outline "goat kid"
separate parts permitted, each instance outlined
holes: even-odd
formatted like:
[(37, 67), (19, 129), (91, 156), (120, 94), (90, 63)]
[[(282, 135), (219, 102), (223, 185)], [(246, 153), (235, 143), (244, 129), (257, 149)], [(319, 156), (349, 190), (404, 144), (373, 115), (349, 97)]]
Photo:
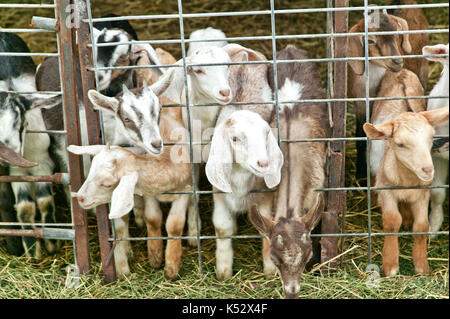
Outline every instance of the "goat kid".
[[(109, 218), (114, 220), (115, 226), (119, 231), (117, 235), (121, 238), (129, 237), (128, 232), (128, 219), (126, 215), (130, 212), (134, 205), (134, 194), (151, 198), (162, 193), (172, 191), (191, 191), (191, 174), (188, 151), (177, 148), (166, 147), (163, 153), (158, 158), (147, 154), (138, 155), (118, 146), (101, 145), (85, 146), (69, 145), (68, 150), (75, 154), (84, 154), (95, 155), (88, 176), (79, 191), (73, 194), (83, 208), (88, 209), (107, 203), (111, 203)], [(190, 196), (174, 195), (179, 197), (174, 200), (166, 222), (167, 236), (174, 237), (181, 236), (184, 225), (186, 209)], [(181, 240), (169, 240), (166, 249), (165, 275), (173, 280), (178, 274), (181, 264)], [(162, 215), (160, 210), (154, 210), (155, 206), (150, 203), (146, 202), (145, 213), (148, 235), (152, 237), (161, 237), (161, 223)], [(127, 255), (130, 250), (130, 244), (126, 241), (120, 241), (115, 248), (115, 260), (117, 273), (122, 276), (130, 273)], [(172, 110), (167, 108), (163, 111), (168, 113), (160, 119), (166, 130), (164, 134), (173, 134), (172, 129), (179, 128), (181, 123), (181, 110)], [(162, 242), (158, 240), (149, 240), (148, 245), (149, 261), (152, 266), (159, 267), (162, 260)], [(172, 135), (171, 139), (175, 142), (186, 141), (185, 136), (174, 138)]]
[[(412, 49), (408, 34), (396, 35), (369, 35), (368, 45), (369, 57), (390, 56), (399, 56), (403, 53), (410, 53)], [(388, 69), (392, 72), (399, 72), (403, 67), (403, 60), (400, 56), (391, 59), (369, 60), (369, 97), (376, 97), (381, 80)], [(365, 65), (365, 61), (350, 61), (348, 72), (348, 96), (352, 98), (361, 98), (366, 97), (366, 88)], [(369, 15), (368, 22), (369, 32), (388, 31), (408, 31), (408, 25), (404, 19), (394, 16), (376, 12)], [(348, 49), (347, 53), (349, 57), (364, 57), (364, 36), (359, 37), (350, 37), (348, 41)], [(365, 102), (355, 102), (356, 124), (356, 137), (364, 136), (362, 126), (366, 118), (366, 107)], [(365, 157), (366, 146), (364, 142), (357, 141), (357, 177), (362, 178), (366, 176)], [(364, 19), (361, 19), (358, 23), (351, 28), (349, 32), (364, 32)]]
[[(387, 71), (381, 82), (377, 97), (396, 97), (423, 96), (424, 92), (423, 88), (416, 74), (406, 69), (396, 72)], [(407, 111), (418, 112), (425, 111), (426, 107), (424, 99), (403, 99), (399, 100), (385, 100), (375, 101), (373, 105), (373, 112), (371, 117), (371, 121), (374, 125), (382, 123), (392, 119), (399, 114)], [(379, 140), (370, 141), (370, 167), (372, 176), (376, 176), (381, 164), (381, 160), (383, 156), (385, 141)]]
[[(434, 171), (431, 153), (434, 131), (433, 126), (445, 124), (449, 117), (449, 108), (445, 107), (430, 111), (425, 111), (417, 113), (409, 112), (401, 113), (391, 120), (377, 125), (369, 123), (364, 124), (364, 130), (370, 139), (387, 139), (381, 164), (376, 177), (375, 187), (410, 187), (431, 185), (433, 179)], [(430, 195), (430, 189), (402, 189), (398, 190), (377, 190), (378, 202), (381, 207), (384, 233), (394, 233), (398, 232), (402, 224), (406, 227), (412, 226), (412, 232), (425, 232), (429, 231), (428, 214), (428, 207)], [(398, 236), (385, 236), (383, 251), (383, 271), (386, 276), (395, 276), (399, 270), (399, 261)], [(427, 258), (427, 241), (425, 235), (414, 235), (413, 260), (416, 274), (428, 274), (430, 271)]]
[[(197, 30), (191, 33), (189, 40), (222, 39), (227, 38), (224, 32), (220, 30), (210, 27), (205, 28)], [(189, 57), (193, 52), (200, 47), (213, 46), (223, 47), (229, 43), (225, 40), (223, 41), (212, 41), (190, 42), (187, 54)]]
[[(310, 236), (311, 232), (320, 220), (324, 206), (324, 200), (322, 194), (315, 192), (315, 188), (323, 187), (325, 183), (325, 167), (327, 148), (325, 143), (309, 142), (300, 143), (283, 143), (280, 148), (283, 152), (284, 162), (281, 172), (281, 181), (276, 193), (273, 218), (267, 218), (260, 214), (256, 206), (252, 207), (249, 216), (250, 220), (260, 232), (270, 240), (270, 255), (281, 276), (285, 296), (289, 298), (297, 298), (300, 287), (300, 277), (306, 265), (313, 255), (313, 246)], [(281, 103), (279, 115), (280, 134), (281, 138), (289, 140), (315, 138), (324, 138), (328, 137), (329, 125), (326, 103)], [(279, 86), (278, 95), (280, 102), (304, 99), (323, 99), (325, 95), (315, 63), (283, 63), (277, 65), (278, 84)], [(309, 58), (306, 51), (289, 46), (277, 53), (277, 60), (300, 60)], [(271, 88), (275, 90), (273, 68), (269, 68), (268, 77)], [(272, 125), (276, 127), (276, 119), (272, 119)]]
[[(430, 202), (431, 209), (429, 217), (430, 227), (430, 231), (439, 231), (443, 221), (443, 203), (445, 200), (447, 191), (443, 188), (433, 188), (431, 191), (431, 198)], [(449, 163), (449, 152), (447, 147), (447, 151), (439, 153), (433, 153), (433, 162), (435, 171), (435, 175), (433, 181), (433, 186), (444, 185), (448, 181)], [(444, 96), (449, 94), (449, 56), (443, 57), (427, 58), (428, 60), (441, 63), (443, 67), (440, 79), (435, 85), (430, 93), (430, 97), (435, 96)], [(449, 45), (438, 44), (433, 46), (425, 46), (423, 49), (423, 54), (449, 54)], [(429, 99), (427, 110), (433, 110), (448, 106), (448, 99), (442, 98), (436, 98), (434, 99)], [(443, 125), (435, 128), (437, 135), (449, 135), (449, 123), (448, 121)], [(431, 238), (436, 237), (436, 235), (432, 235)]]
[[(252, 204), (256, 204), (263, 215), (269, 219), (272, 211), (273, 193), (253, 193), (252, 190), (263, 190), (265, 185), (270, 188), (277, 186), (280, 181), (283, 162), (283, 155), (269, 126), (257, 113), (246, 110), (240, 110), (233, 113), (216, 126), (212, 140), (209, 156), (206, 166), (206, 175), (214, 190), (219, 190), (226, 193), (213, 193), (214, 203), (213, 222), (217, 236), (230, 236), (236, 233), (236, 213), (248, 211)], [(216, 274), (218, 279), (222, 280), (232, 277), (233, 252), (231, 239), (227, 238), (216, 239)], [(267, 240), (263, 240), (263, 257), (265, 274), (270, 275), (275, 272), (275, 268), (270, 259)]]

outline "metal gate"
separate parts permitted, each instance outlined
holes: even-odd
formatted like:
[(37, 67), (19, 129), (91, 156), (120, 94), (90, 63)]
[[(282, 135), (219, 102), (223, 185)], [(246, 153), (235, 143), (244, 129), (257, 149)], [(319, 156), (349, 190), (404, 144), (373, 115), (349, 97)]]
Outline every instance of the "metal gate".
[[(183, 13), (183, 0), (177, 0), (178, 14), (141, 15), (100, 18), (92, 18), (91, 0), (75, 1), (77, 8), (82, 7), (79, 28), (71, 28), (61, 22), (73, 18), (71, 10), (64, 10), (74, 4), (67, 0), (55, 1), (55, 7), (56, 24), (55, 29), (59, 39), (59, 54), (64, 97), (65, 123), (68, 144), (80, 145), (79, 124), (77, 105), (80, 98), (85, 104), (90, 144), (101, 144), (102, 140), (99, 119), (85, 93), (82, 98), (76, 95), (77, 85), (81, 85), (84, 93), (95, 86), (97, 80), (95, 74), (96, 70), (142, 68), (133, 66), (105, 68), (99, 68), (92, 56), (93, 41), (91, 36), (94, 22), (129, 20), (175, 19), (179, 21), (180, 38), (175, 39), (136, 41), (151, 44), (174, 43), (180, 44), (182, 55), (185, 82), (187, 79), (186, 46), (191, 41), (184, 36), (184, 20), (206, 17), (240, 16), (251, 15), (270, 16), (271, 35), (244, 37), (228, 37), (224, 39), (213, 39), (209, 41), (221, 41), (226, 40), (232, 42), (266, 40), (271, 40), (273, 59), (263, 62), (274, 68), (276, 78), (276, 63), (303, 62), (327, 63), (327, 99), (312, 101), (327, 102), (331, 124), (330, 138), (309, 140), (281, 140), (280, 143), (307, 142), (327, 142), (330, 149), (328, 161), (328, 183), (327, 187), (316, 190), (326, 192), (327, 207), (322, 219), (321, 234), (312, 234), (311, 237), (321, 237), (321, 262), (333, 268), (338, 265), (339, 239), (342, 248), (345, 237), (367, 237), (369, 245), (368, 264), (372, 264), (372, 238), (376, 236), (396, 235), (407, 236), (426, 234), (448, 235), (449, 231), (419, 233), (415, 232), (385, 233), (372, 232), (371, 191), (379, 189), (404, 189), (404, 187), (379, 188), (371, 187), (370, 180), (370, 167), (367, 172), (367, 187), (345, 187), (345, 146), (347, 141), (365, 141), (368, 145), (369, 139), (365, 137), (346, 137), (346, 122), (347, 102), (362, 101), (366, 103), (366, 121), (370, 122), (369, 105), (370, 101), (402, 98), (380, 98), (368, 97), (368, 64), (371, 60), (391, 58), (393, 57), (369, 57), (366, 50), (364, 58), (348, 58), (346, 53), (348, 36), (363, 36), (366, 42), (370, 34), (387, 34), (448, 33), (448, 29), (441, 29), (375, 32), (369, 32), (367, 22), (363, 33), (348, 33), (348, 16), (351, 11), (362, 13), (367, 21), (370, 10), (381, 10), (403, 8), (448, 8), (448, 3), (405, 5), (369, 5), (368, 0), (364, 0), (363, 6), (349, 7), (349, 0), (326, 0), (327, 8), (275, 9), (275, 0), (269, 0), (271, 10), (231, 12), (197, 13)], [(97, 208), (97, 217), (102, 265), (106, 283), (114, 280), (115, 276), (112, 247), (116, 241), (123, 240), (187, 239), (190, 237), (159, 237), (117, 238), (110, 228), (107, 205)], [(328, 46), (326, 58), (314, 58), (306, 60), (280, 61), (276, 60), (277, 40), (302, 39), (308, 38), (326, 38)], [(327, 33), (317, 34), (277, 35), (275, 17), (281, 15), (297, 14), (299, 13), (317, 14), (324, 12), (327, 16)], [(346, 202), (346, 196), (348, 191), (367, 191), (367, 231), (360, 233), (344, 233)], [(77, 263), (82, 274), (89, 270), (89, 259), (87, 238), (87, 220), (84, 212), (74, 200), (72, 203), (73, 223), (66, 225), (74, 230), (74, 246)], [(347, 61), (364, 60), (366, 68), (366, 98), (347, 98)], [(82, 183), (82, 169), (79, 157), (69, 154), (70, 168), (69, 176), (71, 189), (78, 190)], [(196, 196), (210, 196), (213, 191), (200, 191), (193, 177), (193, 188), (192, 192), (195, 204), (195, 215), (200, 216)], [(197, 240), (199, 270), (202, 275), (202, 258), (201, 241), (214, 239), (218, 236), (203, 236), (198, 233)], [(74, 63), (80, 63), (82, 83), (77, 83), (75, 79)], [(276, 93), (273, 102), (278, 113), (279, 105), (288, 101), (279, 101)], [(230, 238), (263, 238), (257, 235), (239, 235)], [(194, 143), (190, 135), (189, 142), (191, 163), (193, 159), (192, 147)], [(448, 185), (420, 187), (423, 188), (444, 188), (448, 189)], [(422, 58), (423, 56), (409, 55), (402, 58)], [(427, 100), (428, 96), (407, 97)], [(188, 100), (185, 106), (189, 112), (191, 106)], [(129, 42), (117, 42), (105, 45), (116, 45)], [(262, 104), (258, 100), (246, 104)], [(311, 102), (306, 100), (297, 100), (298, 103)], [(192, 66), (206, 66), (209, 64), (196, 64)], [(75, 43), (75, 33), (78, 40), (78, 47)], [(341, 218), (341, 228), (339, 228), (339, 218)]]

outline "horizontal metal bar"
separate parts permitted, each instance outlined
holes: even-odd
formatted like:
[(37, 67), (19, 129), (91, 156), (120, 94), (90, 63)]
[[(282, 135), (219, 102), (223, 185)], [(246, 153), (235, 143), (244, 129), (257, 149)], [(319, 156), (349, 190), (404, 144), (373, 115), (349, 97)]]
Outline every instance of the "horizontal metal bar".
[(46, 9), (55, 8), (55, 5), (53, 4), (4, 4), (0, 3), (0, 8), (13, 8), (32, 9)]
[(52, 175), (30, 176), (32, 175), (24, 176), (0, 176), (0, 182), (46, 182), (58, 184), (69, 185), (70, 183), (69, 173), (56, 173)]
[[(15, 52), (0, 52), (0, 56), (59, 56), (59, 54), (57, 53), (33, 53)], [(0, 32), (2, 31), (0, 28)]]
[[(331, 62), (354, 61), (364, 61), (367, 59), (364, 57), (348, 57), (344, 58), (326, 58), (310, 59), (288, 60), (277, 60), (276, 64), (293, 63), (307, 63), (312, 62), (316, 63), (323, 62)], [(100, 67), (90, 67), (89, 71), (104, 70), (120, 70), (141, 69), (164, 68), (179, 67), (183, 67), (183, 65), (177, 64), (163, 64), (159, 65), (151, 65), (129, 66)], [(273, 65), (274, 61), (272, 60), (268, 60), (264, 61), (250, 61), (240, 62), (218, 63), (206, 63), (186, 64), (186, 66), (210, 66), (233, 65), (255, 65), (266, 64)], [(433, 55), (409, 55), (387, 56), (368, 57), (368, 60), (372, 61), (375, 60), (384, 60), (396, 58), (428, 58), (432, 57), (436, 58), (443, 57), (449, 57), (449, 54), (435, 54)]]
[(26, 133), (39, 133), (56, 134), (63, 134), (61, 135), (67, 134), (67, 131), (63, 130), (26, 130)]
[[(264, 235), (245, 235), (223, 236), (214, 236), (216, 235), (208, 236), (192, 236), (152, 237), (139, 237), (117, 238), (109, 238), (109, 241), (137, 241), (160, 240), (176, 240), (195, 239), (199, 238), (200, 240), (223, 239), (258, 239), (266, 237)], [(323, 234), (311, 234), (310, 236), (315, 238), (326, 237), (357, 237), (380, 236), (403, 236), (426, 235), (449, 235), (449, 231), (431, 231), (429, 232), (402, 232), (380, 233), (345, 233)]]
[(317, 188), (313, 190), (316, 191), (357, 191), (366, 190), (392, 190), (413, 189), (424, 189), (445, 188), (449, 189), (449, 185), (441, 185), (435, 186), (429, 185), (431, 186), (403, 186), (381, 187), (353, 187), (321, 188)]
[[(309, 13), (320, 12), (327, 13), (325, 12), (354, 11), (364, 11), (365, 7), (338, 7), (334, 8), (319, 8), (297, 9), (290, 9), (274, 10), (274, 14), (278, 15), (285, 14), (290, 14)], [(205, 13), (198, 13), (182, 14), (183, 18), (221, 17), (230, 16), (261, 15), (270, 15), (272, 10), (260, 10), (258, 11), (221, 12)], [(159, 15), (142, 15), (126, 16), (102, 18), (93, 18), (91, 22), (119, 21), (124, 20), (140, 20), (163, 19), (179, 19), (179, 14), (161, 14)], [(370, 6), (370, 10), (396, 9), (401, 8), (441, 8), (448, 7), (448, 3), (437, 3), (433, 4), (425, 4), (403, 5)], [(89, 19), (83, 19), (82, 22), (89, 22)]]
[(37, 222), (33, 223), (27, 222), (0, 222), (0, 227), (9, 226), (7, 227), (20, 226), (29, 226), (48, 227), (72, 227), (75, 225), (72, 223), (41, 223)]
[(25, 92), (19, 91), (1, 91), (5, 93), (25, 95), (30, 94), (36, 94), (36, 93), (40, 94), (57, 95), (62, 95), (62, 92), (60, 91), (23, 91)]
[(56, 23), (56, 19), (52, 18), (42, 17), (37, 16), (33, 16), (31, 22), (31, 26), (32, 28), (48, 30), (49, 31), (55, 31)]
[(49, 32), (53, 32), (51, 31), (50, 31), (42, 29), (38, 29), (20, 28), (0, 28), (0, 32), (11, 33), (34, 33)]
[(20, 236), (29, 237), (50, 239), (63, 240), (75, 240), (75, 234), (73, 229), (67, 229), (45, 228), (37, 228), (35, 229), (0, 229), (0, 236)]
[[(354, 32), (352, 33), (331, 33), (309, 34), (283, 35), (279, 35), (273, 36), (277, 40), (305, 39), (328, 38), (348, 37), (361, 36), (365, 36), (365, 32)], [(448, 33), (450, 29), (429, 29), (427, 30), (414, 30), (392, 31), (378, 31), (368, 32), (368, 35), (384, 35), (413, 34), (425, 34)], [(177, 39), (171, 39), (167, 40), (156, 40), (112, 42), (95, 44), (96, 47), (100, 47), (115, 46), (121, 44), (166, 44), (181, 43), (181, 40)], [(272, 40), (272, 36), (245, 36), (243, 37), (229, 37), (213, 39), (208, 39), (208, 41), (227, 41), (231, 42), (248, 41), (259, 41)], [(206, 40), (191, 40), (187, 39), (184, 41), (188, 43), (193, 42), (203, 42)], [(92, 42), (87, 46), (92, 47)]]

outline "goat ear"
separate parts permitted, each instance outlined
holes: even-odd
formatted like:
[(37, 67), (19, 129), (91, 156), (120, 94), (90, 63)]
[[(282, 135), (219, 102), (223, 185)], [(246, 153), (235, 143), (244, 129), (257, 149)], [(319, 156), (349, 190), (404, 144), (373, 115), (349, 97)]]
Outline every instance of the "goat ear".
[[(158, 56), (153, 48), (150, 44), (143, 44), (133, 43), (132, 46), (132, 55), (131, 59), (134, 65), (136, 65), (138, 60), (142, 57), (146, 57), (148, 58), (148, 62), (152, 65), (160, 65), (162, 64), (159, 59)], [(157, 75), (162, 75), (162, 71), (158, 68), (152, 68), (151, 70), (159, 74)]]
[(119, 105), (119, 103), (117, 99), (113, 97), (109, 97), (104, 95), (100, 93), (95, 90), (89, 90), (88, 93), (88, 97), (89, 99), (96, 109), (100, 110), (104, 110), (115, 113), (118, 109)]
[(323, 194), (319, 193), (316, 198), (316, 200), (314, 204), (305, 215), (299, 218), (301, 222), (306, 225), (306, 228), (310, 230), (310, 231), (314, 229), (320, 220), (322, 216), (322, 214), (324, 210), (324, 203), (325, 203)]
[(134, 191), (138, 178), (137, 172), (133, 172), (130, 174), (126, 175), (121, 178), (119, 183), (112, 193), (110, 213), (109, 214), (109, 218), (112, 219), (120, 218), (129, 213), (132, 209), (134, 205)]
[(273, 230), (274, 224), (272, 220), (270, 220), (262, 215), (261, 214), (257, 208), (255, 204), (250, 207), (249, 215), (248, 215), (251, 222), (258, 231), (266, 236), (270, 237), (271, 234)]
[(425, 111), (418, 113), (422, 115), (423, 115), (432, 126), (438, 126), (443, 124), (449, 120), (449, 106), (429, 111)]
[(388, 139), (386, 138), (392, 137), (393, 131), (393, 123), (390, 121), (385, 123), (374, 125), (370, 123), (366, 123), (363, 125), (363, 129), (367, 136), (372, 139)]
[(85, 146), (69, 145), (67, 148), (68, 151), (74, 154), (81, 155), (82, 155), (86, 154), (95, 156), (103, 150), (105, 149), (105, 145), (91, 145)]
[[(400, 36), (402, 40), (401, 46), (403, 51), (403, 52), (408, 54), (411, 53), (412, 49), (409, 39), (409, 34), (401, 34)], [(407, 21), (402, 18), (394, 16), (391, 15), (392, 18), (396, 20), (400, 28), (400, 31), (408, 31), (409, 29)]]
[[(232, 43), (224, 46), (223, 48), (228, 54), (233, 61), (264, 61), (266, 60), (265, 56), (261, 53), (251, 49), (242, 46), (238, 44)], [(245, 55), (241, 54), (245, 52)]]
[(224, 192), (232, 192), (231, 185), (232, 152), (230, 141), (226, 133), (226, 129), (223, 124), (216, 127), (213, 135), (208, 159), (205, 170), (208, 181), (215, 187)]
[[(448, 54), (449, 50), (448, 45), (438, 44), (437, 45), (429, 46), (424, 46), (422, 49), (422, 53), (425, 55), (446, 54)], [(445, 61), (449, 59), (448, 57), (427, 57), (428, 60), (433, 61), (440, 62)]]
[(38, 165), (38, 164), (34, 162), (30, 162), (25, 159), (11, 149), (9, 148), (1, 142), (0, 143), (0, 165), (6, 164), (15, 166), (24, 167), (32, 167)]
[[(349, 57), (364, 57), (364, 50), (361, 41), (361, 37), (359, 36), (352, 36), (348, 38), (348, 42), (347, 55)], [(365, 66), (364, 61), (360, 60), (354, 61), (349, 61), (349, 64), (355, 74), (359, 75), (363, 74), (365, 70)], [(353, 33), (354, 32), (359, 32), (358, 28), (354, 27), (349, 32)]]
[(281, 170), (283, 165), (284, 159), (283, 154), (280, 148), (276, 139), (271, 130), (268, 135), (267, 144), (269, 163), (269, 174), (265, 175), (264, 178), (267, 187), (272, 188), (276, 186), (280, 183), (281, 177)]
[(174, 68), (171, 68), (160, 77), (157, 82), (156, 82), (150, 86), (150, 88), (154, 93), (157, 96), (161, 96), (167, 89), (170, 85), (174, 77), (177, 67), (172, 67)]

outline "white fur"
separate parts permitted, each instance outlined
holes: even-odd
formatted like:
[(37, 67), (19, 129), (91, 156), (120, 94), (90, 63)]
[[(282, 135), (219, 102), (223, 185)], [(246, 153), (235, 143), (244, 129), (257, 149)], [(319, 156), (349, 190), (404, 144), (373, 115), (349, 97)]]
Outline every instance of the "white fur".
[[(286, 78), (284, 84), (282, 88), (278, 90), (278, 99), (280, 102), (287, 101), (293, 101), (300, 100), (304, 86), (301, 84), (288, 78)], [(295, 103), (280, 103), (280, 112), (284, 112), (283, 111), (286, 107), (290, 109), (292, 109)]]
[[(431, 190), (430, 204), (431, 202), (431, 209), (429, 217), (430, 225), (430, 231), (439, 231), (442, 225), (443, 219), (443, 204), (445, 200), (447, 191), (443, 188), (435, 188)], [(448, 179), (449, 166), (449, 151), (446, 152), (433, 154), (433, 163), (435, 171), (433, 182), (433, 186), (443, 185), (447, 183)], [(440, 79), (435, 85), (430, 93), (430, 96), (444, 96), (449, 94), (449, 57), (443, 57), (441, 58), (429, 58), (429, 60), (438, 62), (442, 64), (443, 68)], [(449, 103), (448, 99), (442, 98), (437, 99), (429, 99), (427, 110), (432, 110), (444, 107), (448, 107)], [(444, 50), (447, 55), (449, 52), (449, 45), (438, 44), (434, 46), (427, 46), (423, 48), (423, 54), (435, 54), (436, 50)], [(447, 120), (446, 124), (436, 127), (435, 128), (436, 135), (449, 135), (449, 123)], [(436, 237), (435, 234), (432, 238)]]
[[(208, 28), (196, 30), (197, 31), (192, 32), (189, 39), (191, 40), (214, 39), (223, 39), (227, 36), (220, 30), (209, 27)], [(190, 42), (187, 54), (188, 56), (192, 54), (195, 50), (201, 47), (208, 46), (215, 46), (222, 47), (227, 45), (228, 41), (214, 41), (210, 42)]]

